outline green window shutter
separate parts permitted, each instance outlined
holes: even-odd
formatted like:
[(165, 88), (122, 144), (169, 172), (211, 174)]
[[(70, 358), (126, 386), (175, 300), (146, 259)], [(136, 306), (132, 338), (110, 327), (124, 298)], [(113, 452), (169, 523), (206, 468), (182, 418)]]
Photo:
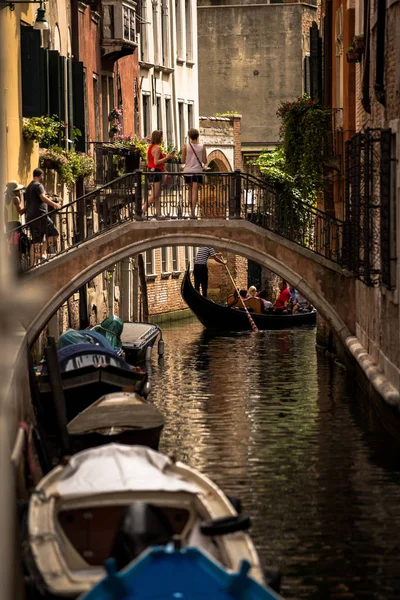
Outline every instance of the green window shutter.
[(24, 117), (43, 116), (47, 111), (46, 95), (47, 83), (46, 60), (46, 51), (40, 47), (40, 31), (34, 30), (33, 27), (21, 25), (21, 62), (22, 106), (22, 113)]
[(59, 51), (51, 50), (48, 53), (49, 75), (49, 113), (52, 115), (58, 115), (61, 121), (65, 121), (65, 57), (61, 57), (58, 52)]
[(74, 125), (81, 131), (82, 135), (76, 143), (76, 149), (83, 152), (85, 151), (85, 138), (86, 140), (85, 132), (86, 126), (85, 128), (84, 89), (84, 68), (82, 62), (74, 61), (72, 63), (73, 100)]

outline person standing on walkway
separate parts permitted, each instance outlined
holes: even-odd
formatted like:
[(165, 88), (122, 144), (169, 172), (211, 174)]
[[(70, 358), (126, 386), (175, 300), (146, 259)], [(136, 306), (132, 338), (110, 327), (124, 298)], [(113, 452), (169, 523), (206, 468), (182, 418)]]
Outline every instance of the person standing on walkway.
[[(31, 265), (35, 264), (35, 258), (47, 258), (47, 254), (50, 250), (55, 251), (55, 242), (59, 233), (53, 222), (47, 214), (48, 206), (55, 209), (59, 208), (60, 205), (47, 196), (43, 185), (44, 173), (42, 169), (38, 168), (33, 171), (33, 179), (26, 189), (25, 193), (26, 211), (26, 219), (28, 223), (35, 220), (29, 227), (31, 232), (32, 239), (31, 252)], [(46, 241), (43, 240), (46, 235)]]
[(216, 262), (225, 265), (227, 261), (223, 258), (222, 253), (216, 253), (213, 247), (200, 247), (198, 250), (195, 260), (193, 273), (194, 275), (195, 288), (200, 294), (200, 286), (203, 297), (207, 298), (208, 282), (208, 269), (207, 262), (209, 258), (213, 258)]
[(183, 171), (189, 175), (184, 175), (185, 183), (189, 186), (190, 196), (190, 200), (191, 218), (196, 218), (196, 209), (198, 194), (198, 185), (202, 183), (203, 179), (202, 173), (203, 169), (207, 162), (206, 147), (198, 141), (199, 137), (199, 131), (193, 128), (188, 130), (188, 143), (183, 145), (181, 162), (185, 165)]
[(148, 207), (154, 203), (155, 207), (155, 217), (161, 217), (161, 187), (164, 179), (165, 167), (165, 163), (169, 160), (174, 157), (174, 151), (168, 154), (164, 154), (161, 149), (161, 144), (163, 140), (163, 133), (159, 130), (152, 131), (151, 142), (147, 152), (147, 165), (149, 173), (148, 180), (152, 185), (152, 193), (147, 202), (145, 202), (142, 208), (143, 213), (146, 214)]

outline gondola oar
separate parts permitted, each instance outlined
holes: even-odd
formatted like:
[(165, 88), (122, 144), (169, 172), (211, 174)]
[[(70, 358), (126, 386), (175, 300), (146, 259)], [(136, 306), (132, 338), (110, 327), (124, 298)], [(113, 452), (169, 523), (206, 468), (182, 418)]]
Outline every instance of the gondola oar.
[(229, 276), (233, 284), (236, 291), (241, 302), (245, 312), (249, 320), (251, 327), (254, 332), (259, 332), (259, 330), (256, 325), (250, 314), (238, 289), (226, 263), (225, 262), (225, 266), (227, 270)]

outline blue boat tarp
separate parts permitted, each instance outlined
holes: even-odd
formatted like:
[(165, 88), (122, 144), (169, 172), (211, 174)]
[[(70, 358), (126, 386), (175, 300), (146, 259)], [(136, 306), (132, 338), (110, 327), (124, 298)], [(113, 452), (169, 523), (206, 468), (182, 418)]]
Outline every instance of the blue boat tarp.
[(121, 572), (117, 572), (114, 559), (109, 559), (106, 563), (108, 575), (89, 592), (79, 598), (82, 600), (177, 600), (206, 600), (277, 600), (282, 598), (272, 590), (259, 584), (247, 574), (251, 565), (246, 561), (242, 561), (240, 570), (236, 573), (230, 573), (199, 549), (194, 547), (177, 550), (170, 545), (164, 547), (153, 547), (144, 553)]
[(104, 335), (97, 331), (91, 330), (81, 330), (67, 329), (60, 337), (58, 343), (58, 349), (60, 350), (65, 347), (71, 345), (82, 343), (89, 343), (100, 346), (107, 349), (117, 351)]
[[(128, 363), (116, 355), (113, 349), (109, 349), (94, 345), (90, 343), (78, 343), (66, 346), (57, 352), (59, 365), (61, 373), (91, 366), (96, 367), (100, 365), (106, 366), (109, 365), (131, 372), (132, 368)], [(42, 371), (43, 376), (47, 374), (47, 364), (43, 362)]]

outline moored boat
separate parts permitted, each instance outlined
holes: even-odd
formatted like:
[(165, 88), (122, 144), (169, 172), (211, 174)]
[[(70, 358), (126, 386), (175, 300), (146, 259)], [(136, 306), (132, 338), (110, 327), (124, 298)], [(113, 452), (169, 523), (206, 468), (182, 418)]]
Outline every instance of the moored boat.
[[(208, 329), (227, 331), (251, 330), (251, 325), (248, 317), (245, 311), (239, 308), (220, 305), (204, 297), (194, 289), (190, 279), (189, 266), (183, 278), (181, 289), (181, 294), (184, 300), (201, 323)], [(259, 330), (265, 330), (284, 329), (303, 326), (314, 326), (316, 323), (316, 310), (314, 309), (307, 312), (292, 314), (278, 314), (274, 313), (260, 314), (251, 311), (251, 317)]]
[(121, 600), (121, 598), (133, 598), (137, 600), (173, 600), (177, 598), (209, 598), (216, 600), (276, 600), (280, 598), (271, 588), (261, 585), (248, 575), (250, 567), (248, 561), (242, 561), (239, 571), (231, 573), (222, 567), (209, 555), (197, 548), (173, 548), (172, 544), (164, 548), (160, 547), (150, 548), (119, 574), (115, 568), (115, 562), (111, 560), (106, 562), (107, 576), (89, 592), (80, 598), (80, 600)]
[(191, 467), (144, 447), (110, 444), (81, 452), (71, 457), (67, 463), (58, 466), (43, 478), (32, 495), (29, 504), (26, 536), (29, 546), (29, 558), (27, 562), (30, 579), (46, 595), (74, 597), (89, 590), (105, 576), (104, 561), (113, 556), (120, 570), (137, 558), (147, 549), (153, 546), (165, 546), (173, 542), (182, 548), (197, 547), (226, 572), (233, 573), (239, 570), (243, 560), (249, 563), (249, 576), (261, 585), (265, 584), (263, 570), (253, 544), (247, 532), (250, 522), (248, 517), (238, 514), (225, 494), (207, 477)]
[(147, 446), (154, 449), (158, 449), (159, 440), (165, 420), (162, 414), (154, 405), (137, 394), (124, 392), (116, 392), (102, 397), (76, 416), (67, 426), (72, 447), (75, 452), (105, 444), (116, 443)]
[[(145, 371), (134, 368), (112, 351), (92, 344), (80, 343), (66, 346), (57, 352), (57, 355), (66, 407), (67, 421), (71, 420), (81, 411), (106, 394), (121, 391), (134, 392), (146, 398), (148, 392), (147, 375)], [(37, 383), (40, 395), (39, 416), (45, 426), (55, 424), (55, 412), (50, 381), (45, 363)]]

